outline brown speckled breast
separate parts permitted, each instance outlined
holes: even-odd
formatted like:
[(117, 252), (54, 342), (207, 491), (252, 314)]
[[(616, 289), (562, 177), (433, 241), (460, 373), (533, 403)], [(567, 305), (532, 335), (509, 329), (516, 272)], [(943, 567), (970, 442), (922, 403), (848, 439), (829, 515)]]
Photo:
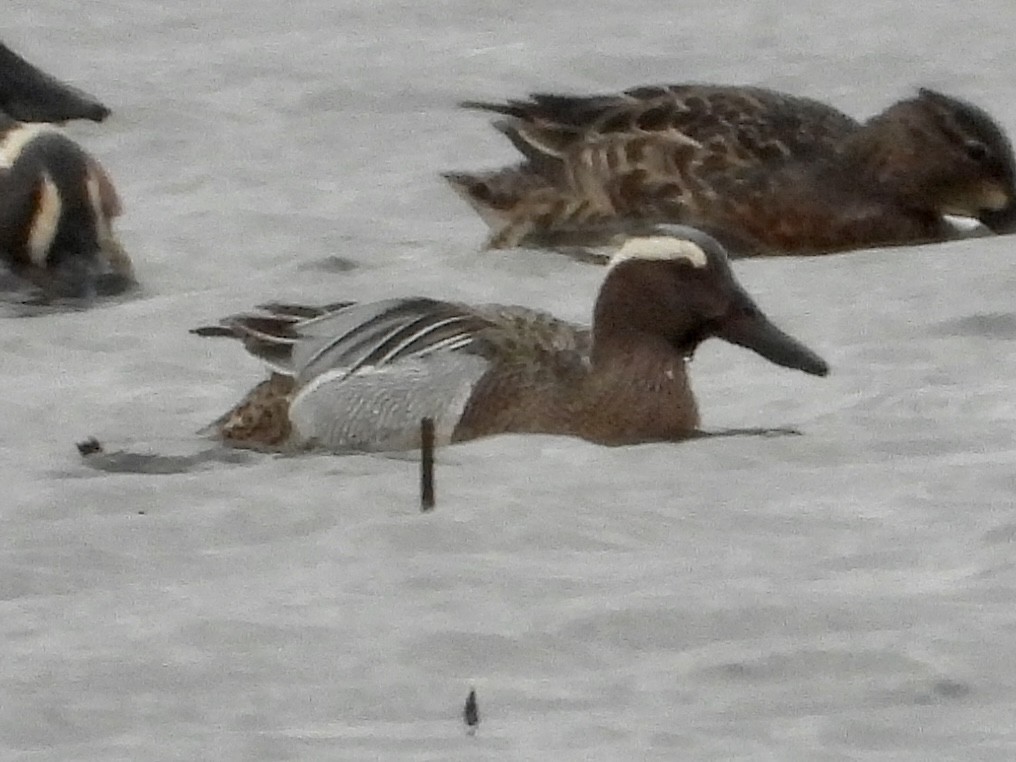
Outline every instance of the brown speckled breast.
[(293, 378), (279, 374), (272, 374), (269, 378), (256, 386), (233, 408), (212, 425), (224, 441), (234, 446), (258, 449), (276, 449), (286, 445), (292, 432), (288, 411), (294, 387)]

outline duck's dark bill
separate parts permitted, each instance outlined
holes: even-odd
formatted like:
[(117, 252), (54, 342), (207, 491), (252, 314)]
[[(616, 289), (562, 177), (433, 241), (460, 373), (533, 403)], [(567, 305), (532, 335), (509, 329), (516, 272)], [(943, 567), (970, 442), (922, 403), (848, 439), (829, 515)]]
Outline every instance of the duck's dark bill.
[(993, 232), (997, 234), (1007, 234), (1016, 232), (1016, 203), (1014, 203), (1000, 210), (982, 212), (979, 216), (979, 221)]
[(110, 113), (109, 109), (90, 95), (43, 72), (0, 43), (0, 109), (16, 120), (32, 122), (61, 122), (75, 119), (104, 120)]
[(727, 341), (752, 350), (773, 363), (786, 367), (800, 370), (813, 375), (824, 376), (828, 373), (828, 366), (824, 360), (796, 339), (779, 329), (760, 312), (749, 315), (742, 315), (732, 318), (726, 322), (717, 335)]

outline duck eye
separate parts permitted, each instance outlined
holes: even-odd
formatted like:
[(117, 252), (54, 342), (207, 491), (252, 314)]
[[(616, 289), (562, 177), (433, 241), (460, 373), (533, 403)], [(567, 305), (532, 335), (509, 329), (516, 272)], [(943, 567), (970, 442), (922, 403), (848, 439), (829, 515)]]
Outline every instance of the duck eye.
[(967, 140), (964, 145), (967, 156), (972, 160), (976, 162), (981, 162), (987, 159), (989, 155), (989, 151), (987, 146), (983, 142), (975, 140)]

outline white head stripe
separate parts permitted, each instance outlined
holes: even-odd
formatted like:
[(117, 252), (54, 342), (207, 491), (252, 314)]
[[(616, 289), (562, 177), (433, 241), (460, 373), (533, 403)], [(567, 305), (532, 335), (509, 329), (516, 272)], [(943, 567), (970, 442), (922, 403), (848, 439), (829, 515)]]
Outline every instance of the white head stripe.
[(701, 247), (690, 240), (666, 236), (651, 236), (649, 237), (638, 237), (629, 239), (612, 258), (609, 265), (610, 269), (617, 266), (621, 262), (634, 259), (657, 260), (686, 260), (692, 267), (703, 268), (708, 265), (708, 257)]
[(46, 124), (27, 124), (15, 128), (8, 132), (0, 141), (0, 168), (11, 168), (23, 150), (25, 146), (41, 134), (47, 133), (62, 134), (58, 129)]

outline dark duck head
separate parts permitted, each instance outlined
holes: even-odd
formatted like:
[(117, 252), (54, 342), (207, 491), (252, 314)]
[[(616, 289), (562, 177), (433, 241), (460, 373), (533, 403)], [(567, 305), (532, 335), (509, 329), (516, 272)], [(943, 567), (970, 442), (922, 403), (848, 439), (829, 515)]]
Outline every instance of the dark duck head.
[(859, 151), (873, 176), (869, 180), (891, 187), (916, 207), (932, 210), (940, 214), (975, 218), (996, 233), (1012, 232), (1016, 227), (1016, 166), (1011, 145), (1004, 132), (988, 114), (974, 105), (929, 89), (921, 89), (917, 97), (897, 103), (869, 121), (847, 144), (847, 151)]
[(712, 237), (696, 229), (678, 225), (657, 226), (658, 235), (630, 239), (612, 260), (594, 308), (592, 360), (594, 364), (623, 355), (626, 347), (643, 346), (650, 342), (690, 358), (698, 345), (709, 338), (716, 337), (751, 350), (775, 364), (821, 376), (828, 374), (828, 364), (803, 344), (774, 325), (735, 279), (723, 246)]

